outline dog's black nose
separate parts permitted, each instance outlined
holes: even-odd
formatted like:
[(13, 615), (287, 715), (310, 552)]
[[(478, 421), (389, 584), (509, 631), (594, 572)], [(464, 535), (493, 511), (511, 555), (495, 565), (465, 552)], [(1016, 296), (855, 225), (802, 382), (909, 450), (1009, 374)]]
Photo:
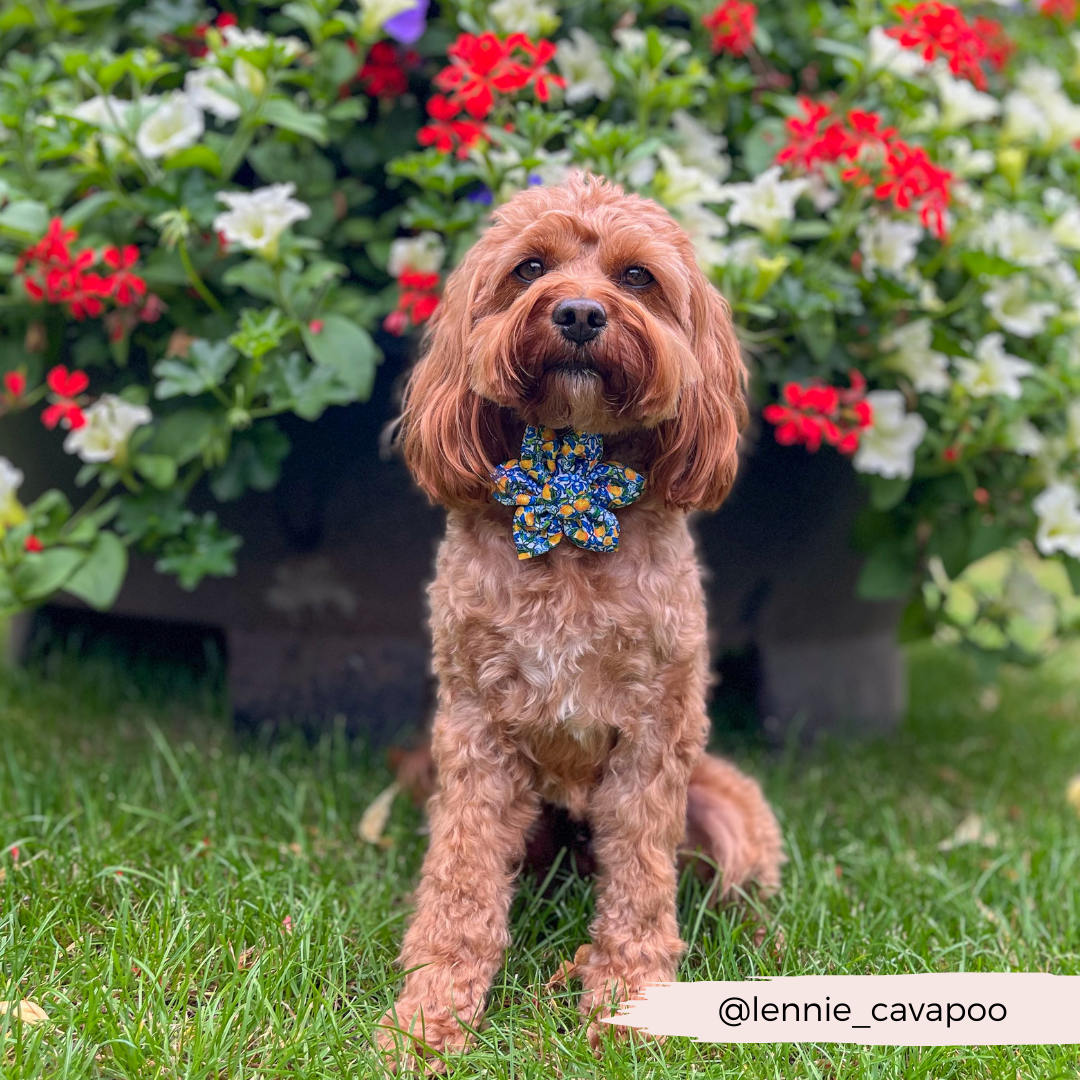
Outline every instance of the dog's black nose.
[(595, 338), (606, 324), (606, 313), (602, 305), (594, 300), (582, 298), (570, 300), (563, 300), (557, 304), (552, 314), (552, 322), (558, 326), (565, 337), (579, 345), (587, 343)]

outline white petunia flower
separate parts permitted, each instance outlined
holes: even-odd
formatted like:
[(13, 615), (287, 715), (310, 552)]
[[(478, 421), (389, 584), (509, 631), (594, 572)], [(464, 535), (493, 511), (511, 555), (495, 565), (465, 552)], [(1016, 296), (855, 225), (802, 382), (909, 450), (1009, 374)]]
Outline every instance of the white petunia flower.
[(175, 91), (161, 101), (142, 122), (137, 132), (136, 143), (140, 152), (150, 160), (166, 157), (195, 145), (203, 135), (205, 128), (202, 110), (182, 91)]
[(696, 206), (706, 203), (714, 203), (723, 201), (730, 196), (726, 195), (727, 189), (701, 169), (685, 163), (673, 149), (665, 146), (659, 148), (657, 152), (663, 169), (662, 202), (670, 209), (681, 209), (691, 205)]
[(1061, 75), (1054, 69), (1030, 60), (1016, 77), (1016, 86), (1038, 104), (1043, 105), (1052, 100), (1055, 94), (1059, 93), (1062, 87)]
[(610, 96), (614, 87), (614, 78), (594, 38), (581, 28), (575, 27), (570, 32), (570, 37), (559, 42), (555, 59), (560, 72), (566, 81), (565, 100), (568, 104), (575, 104), (594, 97), (606, 101)]
[(1032, 507), (1039, 520), (1036, 538), (1036, 545), (1041, 553), (1048, 556), (1060, 550), (1075, 558), (1080, 558), (1080, 494), (1069, 482), (1057, 481), (1049, 486), (1033, 500)]
[(983, 295), (983, 302), (994, 318), (1003, 328), (1019, 337), (1030, 338), (1044, 331), (1049, 318), (1058, 314), (1058, 306), (1052, 302), (1032, 300), (1030, 294), (1030, 280), (1026, 274), (1017, 274), (996, 279), (994, 285)]
[(920, 318), (895, 329), (881, 341), (882, 352), (886, 354), (886, 364), (908, 378), (917, 392), (940, 394), (947, 392), (951, 384), (947, 355), (932, 348), (932, 325), (929, 318)]
[(941, 105), (939, 124), (948, 130), (956, 130), (971, 123), (988, 121), (1001, 113), (1001, 103), (991, 95), (977, 90), (969, 80), (953, 78), (946, 69), (939, 68), (933, 73)]
[(265, 47), (269, 44), (271, 39), (265, 34), (258, 30), (253, 28), (246, 30), (234, 25), (222, 28), (221, 33), (227, 46), (242, 49), (260, 49)]
[(660, 147), (657, 152), (663, 172), (658, 184), (660, 200), (677, 218), (694, 243), (700, 262), (706, 266), (715, 265), (724, 259), (725, 249), (717, 242), (729, 232), (727, 222), (718, 214), (702, 204), (723, 201), (725, 189), (717, 181), (699, 168), (686, 164), (671, 147)]
[(651, 154), (636, 160), (625, 169), (625, 182), (634, 190), (638, 190), (652, 183), (656, 175), (658, 164), (656, 158)]
[(152, 411), (145, 406), (133, 404), (115, 395), (104, 394), (84, 411), (86, 425), (70, 431), (63, 444), (65, 451), (70, 454), (76, 454), (86, 463), (100, 463), (113, 460), (126, 443), (135, 429), (152, 421)]
[(902, 78), (910, 78), (926, 71), (929, 67), (928, 62), (914, 50), (905, 49), (897, 40), (889, 36), (883, 27), (875, 27), (870, 30), (868, 38), (868, 54), (867, 67), (872, 72), (887, 71)]
[(671, 121), (677, 140), (677, 150), (680, 158), (686, 165), (694, 167), (722, 182), (731, 172), (731, 158), (726, 154), (727, 140), (723, 135), (714, 134), (686, 111), (679, 109), (672, 114)]
[(239, 244), (246, 249), (271, 257), (276, 256), (277, 244), (281, 233), (292, 224), (310, 217), (311, 210), (306, 204), (290, 197), (295, 193), (295, 183), (271, 184), (251, 192), (222, 192), (216, 197), (230, 208), (215, 218), (212, 228), (224, 236), (227, 242)]
[(238, 103), (221, 90), (230, 88), (233, 82), (223, 70), (213, 67), (205, 67), (188, 72), (185, 78), (184, 91), (195, 106), (222, 120), (229, 121), (237, 119), (241, 114), (241, 109)]
[(962, 177), (969, 178), (985, 175), (996, 169), (996, 158), (991, 150), (975, 150), (968, 139), (962, 136), (951, 136), (942, 140), (941, 149), (953, 172)]
[(906, 478), (911, 476), (914, 470), (915, 451), (925, 438), (927, 423), (917, 412), (906, 413), (904, 395), (897, 390), (876, 390), (867, 394), (865, 399), (872, 409), (871, 425), (861, 432), (859, 446), (853, 458), (853, 465), (857, 471), (876, 474), (888, 478)]
[(1031, 363), (1005, 351), (1003, 334), (995, 332), (982, 337), (974, 351), (975, 359), (963, 358), (956, 360), (957, 380), (973, 397), (999, 396), (1015, 400), (1022, 396), (1021, 378), (1034, 372), (1035, 368)]
[(531, 0), (497, 0), (488, 9), (488, 13), (492, 18), (500, 31), (507, 34), (522, 33), (534, 39), (548, 36), (559, 27), (561, 19), (552, 5)]
[(425, 231), (415, 236), (395, 239), (391, 244), (387, 267), (389, 275), (396, 278), (408, 269), (423, 273), (435, 273), (441, 268), (445, 255), (445, 251), (439, 235), (432, 231)]
[(722, 200), (731, 202), (727, 217), (731, 224), (746, 224), (757, 229), (771, 239), (778, 239), (785, 223), (793, 219), (797, 200), (809, 186), (809, 181), (804, 178), (786, 181), (780, 179), (781, 171), (780, 166), (772, 166), (751, 182), (725, 185), (722, 189)]
[(109, 95), (105, 96), (98, 95), (84, 101), (71, 110), (71, 115), (80, 121), (102, 128), (117, 130), (125, 129), (132, 102)]
[(0, 456), (0, 507), (10, 501), (24, 481), (24, 475), (23, 471), (14, 466), (10, 460), (5, 457)]
[(752, 268), (757, 265), (757, 261), (766, 256), (761, 238), (755, 235), (746, 235), (732, 242), (727, 248), (724, 261), (725, 265), (747, 268)]
[(916, 223), (894, 220), (884, 216), (878, 216), (860, 224), (857, 229), (862, 257), (862, 271), (867, 280), (874, 281), (878, 270), (899, 276), (915, 259), (919, 242), (923, 235), (923, 228)]
[(290, 35), (275, 38), (275, 44), (279, 47), (286, 58), (291, 59), (302, 54), (307, 51), (307, 45), (303, 40), (295, 36)]
[(1050, 232), (1034, 222), (1023, 212), (998, 208), (979, 232), (979, 241), (990, 251), (1009, 261), (1025, 267), (1037, 267), (1046, 266), (1058, 260), (1058, 251)]
[(1006, 139), (1038, 145), (1046, 150), (1055, 150), (1080, 138), (1080, 107), (1073, 103), (1063, 89), (1060, 75), (1055, 70), (1036, 63), (1029, 63), (1016, 79), (1019, 89), (1007, 95), (1004, 104), (1004, 134)]
[(680, 224), (694, 245), (700, 265), (706, 269), (728, 262), (729, 250), (721, 239), (727, 235), (728, 225), (722, 217), (708, 208), (698, 205), (687, 205), (675, 212)]
[(1052, 239), (1061, 246), (1074, 251), (1080, 251), (1080, 208), (1074, 205), (1068, 208), (1054, 221), (1050, 231)]
[(1007, 446), (1016, 453), (1022, 456), (1035, 457), (1041, 455), (1046, 446), (1045, 438), (1036, 426), (1027, 419), (1021, 419), (1016, 421), (1006, 429), (1005, 436)]
[(1080, 311), (1080, 276), (1071, 264), (1062, 259), (1040, 270), (1039, 275), (1052, 289), (1056, 300), (1062, 310), (1073, 312)]

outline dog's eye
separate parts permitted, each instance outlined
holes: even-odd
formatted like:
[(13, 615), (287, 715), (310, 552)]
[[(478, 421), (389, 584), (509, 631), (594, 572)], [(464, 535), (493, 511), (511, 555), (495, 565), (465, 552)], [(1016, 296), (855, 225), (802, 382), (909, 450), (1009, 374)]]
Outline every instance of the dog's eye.
[(544, 264), (538, 259), (528, 259), (517, 266), (514, 272), (520, 279), (526, 282), (532, 282), (544, 275), (545, 271)]
[(621, 282), (625, 285), (634, 288), (642, 288), (652, 283), (654, 279), (651, 273), (643, 267), (631, 267), (623, 272)]

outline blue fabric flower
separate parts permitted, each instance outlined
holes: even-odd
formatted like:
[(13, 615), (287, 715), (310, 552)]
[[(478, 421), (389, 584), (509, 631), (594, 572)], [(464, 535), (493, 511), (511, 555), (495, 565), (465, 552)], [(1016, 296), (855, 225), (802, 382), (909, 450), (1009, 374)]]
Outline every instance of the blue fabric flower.
[(646, 481), (642, 475), (616, 462), (600, 462), (603, 452), (603, 436), (568, 430), (559, 435), (554, 429), (529, 426), (525, 432), (520, 456), (495, 468), (493, 497), (502, 504), (514, 507), (513, 535), (519, 559), (528, 559), (547, 552), (565, 537), (584, 549), (599, 552), (617, 551), (620, 525), (612, 510), (629, 505), (641, 496)]

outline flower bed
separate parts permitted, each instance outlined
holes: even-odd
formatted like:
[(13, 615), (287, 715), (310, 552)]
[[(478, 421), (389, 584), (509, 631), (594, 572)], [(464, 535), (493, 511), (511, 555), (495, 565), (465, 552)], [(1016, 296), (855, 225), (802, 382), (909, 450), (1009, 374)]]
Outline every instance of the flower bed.
[(63, 589), (103, 606), (117, 593), (130, 547), (151, 552), (189, 588), (207, 574), (231, 573), (239, 539), (185, 506), (192, 488), (205, 482), (220, 500), (273, 485), (288, 446), (273, 417), (290, 411), (315, 421), (326, 408), (366, 398), (379, 357), (370, 332), (411, 333), (435, 312), (442, 280), (496, 205), (527, 185), (558, 182), (574, 166), (593, 170), (665, 204), (694, 238), (702, 264), (733, 305), (766, 428), (794, 452), (846, 454), (870, 490), (856, 537), (868, 554), (860, 586), (866, 597), (912, 596), (904, 632), (965, 639), (986, 656), (1033, 660), (1080, 623), (1080, 493), (1076, 487), (1080, 438), (1080, 207), (1075, 186), (1080, 164), (1080, 42), (1073, 3), (960, 9), (931, 0), (892, 7), (688, 3), (615, 18), (609, 5), (465, 1), (443, 4), (437, 20), (417, 0), (310, 0), (217, 12), (190, 0), (157, 0), (124, 19), (107, 3), (79, 13), (12, 2), (0, 16), (5, 49), (0, 97), (4, 411), (43, 406), (43, 434), (82, 459), (87, 498), (75, 509), (56, 491), (23, 508), (17, 464), (0, 467), (0, 607), (13, 611)]

